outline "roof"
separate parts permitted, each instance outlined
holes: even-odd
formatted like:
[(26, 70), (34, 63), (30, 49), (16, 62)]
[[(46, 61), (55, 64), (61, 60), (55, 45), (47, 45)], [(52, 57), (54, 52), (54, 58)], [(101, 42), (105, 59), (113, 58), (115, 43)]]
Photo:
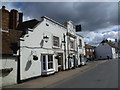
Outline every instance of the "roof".
[(95, 47), (88, 44), (85, 44), (85, 48), (94, 49)]
[(106, 43), (112, 47), (116, 48), (118, 47), (114, 46), (116, 45), (111, 42), (107, 40), (104, 40), (100, 43)]
[(16, 27), (17, 30), (26, 31), (28, 28), (32, 29), (41, 21), (39, 21), (35, 19), (31, 19), (33, 20), (29, 20), (18, 24), (17, 29)]
[(85, 38), (83, 36), (77, 33), (75, 34), (79, 36), (83, 38)]
[(40, 18), (44, 18), (60, 26), (66, 29), (67, 29), (67, 27), (59, 23), (54, 20), (47, 17), (47, 16), (43, 16)]
[(13, 54), (13, 53), (17, 46), (16, 45), (18, 44), (16, 44), (22, 33), (21, 31), (13, 30), (9, 30), (9, 32), (2, 32), (2, 48), (0, 48), (1, 49), (3, 49), (1, 51), (3, 52), (0, 54)]

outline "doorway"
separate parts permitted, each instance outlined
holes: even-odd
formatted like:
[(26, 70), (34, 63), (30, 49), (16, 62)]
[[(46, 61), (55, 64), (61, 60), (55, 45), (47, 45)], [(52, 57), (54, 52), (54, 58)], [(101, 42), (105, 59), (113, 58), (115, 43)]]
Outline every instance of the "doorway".
[(80, 53), (80, 66), (82, 62), (82, 55)]
[(63, 53), (58, 53), (59, 58), (58, 59), (58, 71), (62, 71), (63, 69)]

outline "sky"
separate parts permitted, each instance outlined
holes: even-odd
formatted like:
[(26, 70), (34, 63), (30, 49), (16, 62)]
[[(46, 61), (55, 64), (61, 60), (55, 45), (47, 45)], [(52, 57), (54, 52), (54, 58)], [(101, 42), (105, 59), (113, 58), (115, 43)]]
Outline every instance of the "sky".
[(32, 19), (36, 19), (41, 20), (42, 15), (43, 16), (46, 16), (62, 24), (65, 22), (70, 20), (74, 22), (75, 25), (77, 25), (81, 24), (82, 26), (82, 31), (77, 33), (81, 34), (84, 38), (85, 42), (91, 45), (97, 46), (103, 39), (107, 39), (113, 41), (114, 41), (114, 39), (118, 38), (118, 3), (116, 2), (4, 2), (6, 3), (2, 3), (2, 5), (5, 5), (7, 9), (16, 9), (19, 11), (24, 13), (24, 21)]

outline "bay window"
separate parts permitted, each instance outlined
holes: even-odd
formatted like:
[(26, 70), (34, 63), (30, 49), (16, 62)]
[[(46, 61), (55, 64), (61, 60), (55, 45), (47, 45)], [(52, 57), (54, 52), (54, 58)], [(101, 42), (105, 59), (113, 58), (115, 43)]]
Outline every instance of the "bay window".
[(42, 55), (42, 67), (44, 71), (49, 69), (53, 69), (53, 55), (51, 54), (45, 54), (47, 55)]

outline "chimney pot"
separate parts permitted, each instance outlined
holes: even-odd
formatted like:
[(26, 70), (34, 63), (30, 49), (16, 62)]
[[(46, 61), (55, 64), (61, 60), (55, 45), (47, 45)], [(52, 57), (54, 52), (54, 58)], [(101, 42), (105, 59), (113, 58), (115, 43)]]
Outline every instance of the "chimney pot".
[(2, 5), (2, 9), (5, 9), (7, 7), (3, 6)]
[(19, 13), (19, 23), (23, 22), (23, 13)]

